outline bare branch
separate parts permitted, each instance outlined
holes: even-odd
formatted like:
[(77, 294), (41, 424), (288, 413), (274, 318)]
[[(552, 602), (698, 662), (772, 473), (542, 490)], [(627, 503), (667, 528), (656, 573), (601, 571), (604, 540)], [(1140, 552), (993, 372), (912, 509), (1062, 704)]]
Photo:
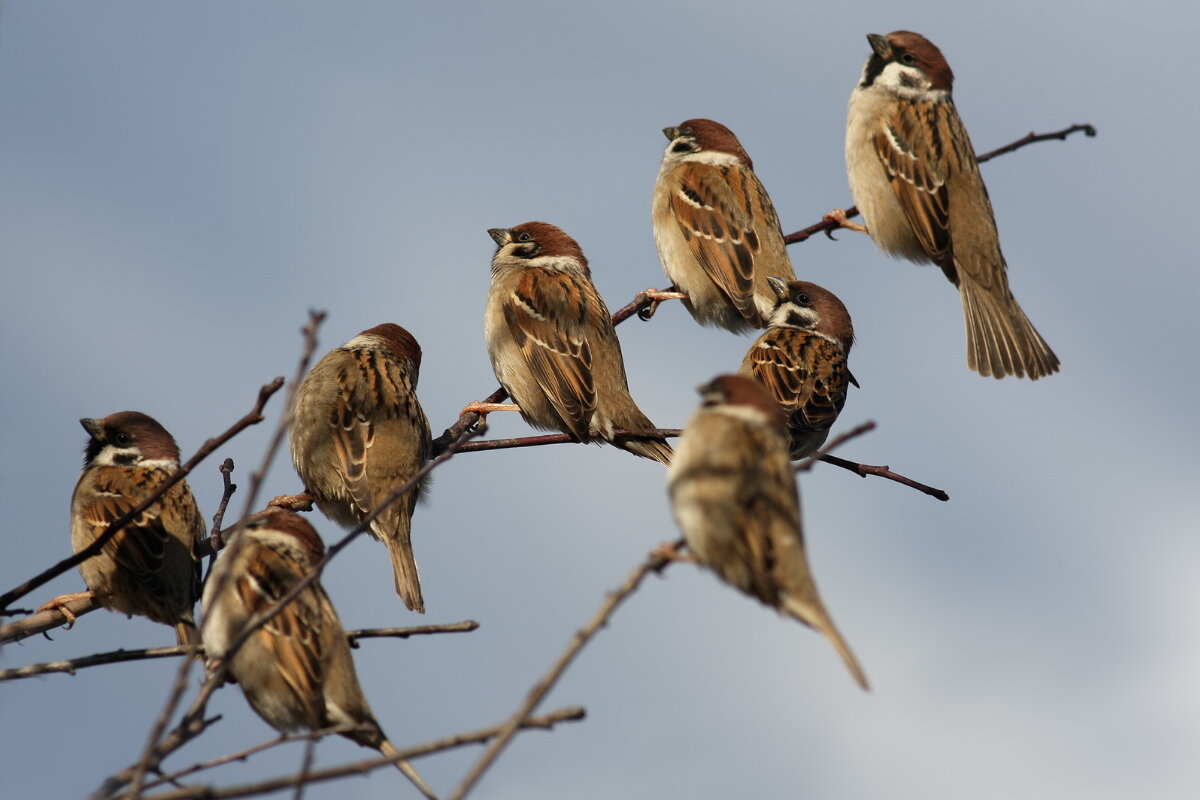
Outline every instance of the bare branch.
[[(1090, 124), (1076, 124), (1058, 131), (1042, 134), (1030, 133), (1019, 139), (1001, 147), (983, 154), (977, 154), (976, 159), (980, 164), (998, 156), (1012, 152), (1030, 144), (1050, 140), (1064, 140), (1073, 133), (1082, 132), (1089, 137), (1096, 136), (1096, 129)], [(804, 241), (818, 233), (831, 234), (841, 226), (833, 220), (826, 219), (783, 237), (786, 245)], [(845, 210), (845, 218), (852, 218), (860, 213), (855, 205)]]
[(877, 466), (858, 463), (827, 454), (820, 455), (820, 460), (851, 471), (864, 478), (869, 475), (873, 475), (891, 480), (919, 491), (941, 501), (949, 501), (949, 495), (943, 490), (923, 484), (900, 474), (892, 472), (887, 465)]
[(261, 387), (253, 409), (216, 438), (207, 440), (195, 455), (158, 486), (156, 490), (133, 508), (115, 520), (87, 547), (0, 596), (0, 609), (7, 608), (11, 603), (100, 552), (106, 543), (112, 539), (118, 531), (153, 505), (173, 486), (184, 479), (197, 465), (240, 432), (264, 419), (262, 412), (267, 402), (283, 385), (283, 378), (280, 377)]
[(215, 562), (216, 552), (224, 547), (221, 527), (228, 504), (237, 487), (231, 480), (231, 474), (234, 469), (234, 461), (230, 458), (226, 458), (219, 468), (223, 481), (223, 493), (217, 510), (213, 518), (209, 542), (209, 562), (208, 569), (211, 570)]
[[(186, 787), (175, 791), (148, 796), (147, 800), (222, 800), (270, 793), (294, 786), (303, 780), (310, 783), (321, 782), (368, 772), (384, 766), (389, 766), (396, 760), (413, 758), (472, 744), (482, 743), (502, 734), (507, 727), (506, 723), (471, 733), (459, 734), (429, 743), (400, 750), (392, 758), (376, 758), (312, 772), (303, 778), (294, 774), (264, 781), (221, 788), (206, 786)], [(551, 730), (557, 724), (582, 720), (586, 713), (581, 707), (569, 707), (541, 716), (527, 719), (520, 727), (525, 730), (534, 729)]]
[(347, 638), (352, 647), (358, 647), (358, 640), (372, 638), (408, 638), (413, 636), (446, 633), (471, 632), (479, 628), (480, 624), (473, 620), (466, 620), (461, 622), (438, 625), (428, 625), (394, 628), (359, 629), (347, 632)]
[(534, 686), (522, 704), (501, 728), (499, 732), (450, 796), (448, 800), (461, 800), (476, 784), (549, 692), (582, 649), (609, 620), (619, 605), (636, 590), (646, 576), (652, 572), (661, 572), (670, 562), (668, 558), (653, 552), (646, 560), (631, 572), (618, 589), (609, 593), (594, 616), (574, 634), (571, 641), (552, 666)]
[[(573, 443), (578, 444), (578, 440), (568, 434), (548, 434), (535, 436), (480, 441), (467, 443), (460, 448), (460, 452), (471, 452), (529, 447), (553, 444)], [(680, 436), (683, 429), (652, 429), (633, 432), (618, 428), (613, 430), (617, 437), (671, 438)]]
[[(171, 657), (187, 654), (202, 654), (202, 648), (186, 645), (133, 649), (121, 649), (72, 659), (47, 662), (15, 668), (0, 670), (0, 682), (54, 673), (66, 673), (72, 675), (79, 669), (123, 662)], [(479, 623), (471, 619), (462, 622), (439, 625), (361, 629), (348, 632), (346, 636), (351, 647), (358, 647), (358, 640), (376, 638), (409, 638), (415, 636), (448, 633), (470, 632), (479, 628)]]
[(942, 501), (949, 501), (949, 495), (943, 490), (928, 486), (902, 475), (892, 472), (888, 466), (875, 466), (862, 464), (830, 455), (830, 452), (848, 441), (874, 429), (876, 424), (872, 421), (868, 421), (841, 435), (825, 445), (818, 453), (797, 463), (793, 469), (798, 472), (810, 470), (817, 461), (828, 463), (854, 472), (861, 477), (872, 475), (889, 479), (915, 489)]

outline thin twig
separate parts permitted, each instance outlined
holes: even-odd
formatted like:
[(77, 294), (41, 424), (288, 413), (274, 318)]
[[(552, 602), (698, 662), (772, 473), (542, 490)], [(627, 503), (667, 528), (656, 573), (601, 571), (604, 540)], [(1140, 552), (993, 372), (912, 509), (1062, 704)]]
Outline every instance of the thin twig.
[(670, 563), (668, 558), (653, 552), (646, 560), (631, 572), (618, 589), (609, 593), (594, 616), (582, 627), (576, 631), (569, 644), (551, 667), (533, 687), (522, 704), (502, 727), (500, 732), (484, 751), (461, 782), (449, 796), (448, 800), (461, 800), (476, 784), (548, 693), (583, 648), (601, 628), (605, 626), (619, 605), (636, 590), (646, 576), (652, 572), (660, 572)]
[(829, 441), (816, 453), (796, 463), (793, 469), (798, 472), (811, 470), (820, 457), (836, 449), (851, 440), (874, 430), (876, 426), (875, 422), (869, 420), (837, 436), (833, 440)]
[(905, 476), (891, 471), (887, 465), (877, 466), (855, 462), (827, 454), (822, 454), (819, 460), (838, 466), (853, 472), (864, 478), (870, 475), (882, 477), (912, 488), (941, 501), (946, 501), (950, 499), (948, 493), (943, 490), (923, 484)]
[(220, 435), (205, 442), (194, 456), (176, 470), (149, 495), (132, 509), (116, 519), (88, 546), (0, 596), (0, 609), (7, 608), (11, 603), (100, 552), (107, 543), (124, 527), (157, 502), (169, 489), (182, 480), (202, 461), (240, 432), (264, 419), (262, 412), (269, 398), (283, 386), (283, 378), (280, 377), (261, 387), (254, 408)]
[(470, 632), (478, 629), (481, 625), (473, 620), (466, 620), (461, 622), (438, 625), (428, 625), (393, 628), (357, 629), (346, 633), (351, 647), (357, 647), (359, 640), (371, 638), (409, 638), (413, 636), (446, 633)]
[[(466, 444), (460, 448), (460, 452), (471, 452), (529, 447), (554, 444), (579, 443), (577, 439), (568, 434), (547, 434), (534, 436), (488, 440), (472, 442)], [(634, 433), (623, 429), (614, 429), (615, 437), (630, 436), (637, 436), (647, 438), (666, 438), (677, 437), (682, 434), (682, 429), (650, 429)], [(599, 438), (591, 443), (600, 443)]]
[(235, 761), (244, 761), (253, 755), (278, 746), (296, 741), (318, 740), (326, 736), (344, 733), (358, 726), (345, 724), (309, 731), (299, 731), (278, 736), (272, 739), (226, 755), (194, 764), (188, 767), (161, 776), (145, 784), (144, 789), (150, 789), (169, 783), (177, 785), (180, 778)]
[(293, 796), (293, 800), (302, 800), (305, 786), (308, 784), (315, 753), (316, 739), (310, 739), (306, 743), (301, 767)]
[[(39, 663), (15, 668), (0, 670), (0, 682), (28, 678), (46, 674), (63, 673), (73, 675), (80, 669), (117, 663), (164, 658), (203, 652), (199, 647), (187, 645), (133, 649), (121, 649), (70, 659)], [(359, 640), (377, 638), (407, 638), (424, 635), (467, 632), (477, 630), (480, 624), (472, 619), (460, 622), (441, 625), (359, 629), (346, 633), (350, 647), (358, 647)]]
[(855, 472), (861, 477), (872, 475), (889, 479), (915, 489), (942, 501), (949, 501), (949, 495), (943, 490), (928, 486), (902, 475), (892, 472), (888, 466), (877, 466), (861, 464), (831, 455), (830, 452), (848, 441), (872, 430), (876, 427), (874, 421), (868, 421), (837, 437), (828, 443), (817, 453), (797, 463), (793, 469), (798, 472), (810, 470), (818, 460)]
[[(307, 783), (316, 783), (368, 772), (402, 759), (410, 759), (467, 745), (482, 743), (503, 733), (508, 724), (469, 733), (455, 735), (437, 741), (400, 750), (392, 758), (376, 758), (311, 772), (307, 778)], [(146, 800), (224, 800), (270, 793), (294, 786), (301, 778), (293, 774), (255, 783), (219, 788), (208, 786), (193, 786), (161, 794), (148, 796)], [(551, 730), (557, 724), (582, 720), (585, 716), (584, 708), (569, 707), (541, 716), (527, 719), (520, 728)]]
[[(1012, 152), (1030, 144), (1050, 140), (1064, 140), (1073, 133), (1082, 132), (1089, 137), (1096, 136), (1096, 129), (1090, 124), (1075, 124), (1061, 130), (1049, 133), (1037, 134), (1032, 132), (1021, 138), (994, 150), (976, 156), (977, 163), (983, 163), (998, 156)], [(830, 234), (840, 227), (839, 223), (830, 219), (825, 219), (808, 227), (785, 236), (784, 241), (788, 245), (804, 241), (818, 233)], [(856, 205), (845, 210), (845, 218), (852, 218), (860, 213)]]
[(231, 474), (235, 467), (233, 458), (226, 458), (219, 468), (223, 482), (223, 493), (217, 510), (213, 518), (209, 542), (209, 561), (208, 568), (210, 572), (215, 563), (216, 553), (224, 547), (221, 528), (228, 504), (233, 494), (237, 489), (237, 485), (231, 482)]
[(156, 719), (146, 743), (141, 757), (135, 766), (131, 777), (129, 795), (134, 798), (140, 795), (146, 771), (152, 764), (156, 770), (159, 760), (155, 758), (159, 740), (169, 721), (188, 686), (188, 677), (195, 659), (185, 657), (180, 664), (176, 677), (162, 711)]

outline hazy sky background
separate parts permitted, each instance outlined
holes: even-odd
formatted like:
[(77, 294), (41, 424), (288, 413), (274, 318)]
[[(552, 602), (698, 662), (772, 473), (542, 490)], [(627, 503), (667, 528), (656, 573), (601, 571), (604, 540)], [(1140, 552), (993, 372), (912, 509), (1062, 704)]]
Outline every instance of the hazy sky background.
[[(981, 152), (1027, 134), (1091, 121), (1100, 136), (1036, 145), (984, 166), (1016, 297), (1064, 362), (1062, 374), (1037, 382), (982, 379), (966, 369), (959, 300), (937, 269), (888, 260), (857, 233), (791, 247), (797, 273), (839, 293), (855, 319), (854, 390), (838, 428), (873, 419), (880, 427), (839, 452), (947, 489), (950, 503), (824, 465), (800, 479), (810, 554), (825, 600), (874, 684), (860, 693), (825, 640), (684, 564), (648, 581), (587, 650), (542, 708), (584, 704), (586, 722), (521, 736), (486, 777), (478, 797), (661, 798), (1192, 798), (1200, 795), (1200, 672), (1197, 480), (1196, 188), (1195, 4), (973, 3), (790, 2), (251, 3), (9, 2), (0, 7), (0, 373), (3, 377), (0, 592), (69, 554), (68, 507), (86, 437), (76, 420), (132, 407), (157, 417), (189, 454), (249, 408), (261, 383), (293, 371), (308, 308), (327, 309), (321, 353), (385, 320), (411, 329), (425, 350), (419, 395), (437, 433), (495, 387), (481, 334), (492, 244), (485, 229), (545, 218), (582, 243), (599, 289), (614, 309), (645, 287), (665, 285), (650, 233), (649, 201), (668, 126), (698, 115), (723, 121), (741, 137), (789, 232), (850, 201), (841, 154), (846, 102), (869, 50), (864, 34), (909, 27), (940, 45), (957, 75), (955, 100)], [(511, 713), (576, 629), (654, 545), (675, 537), (661, 466), (606, 447), (560, 446), (459, 456), (441, 469), (413, 527), (428, 613), (419, 619), (395, 598), (383, 547), (364, 538), (331, 564), (324, 581), (348, 628), (479, 619), (475, 634), (365, 643), (355, 652), (361, 679), (381, 723), (399, 747), (496, 723)], [(162, 660), (0, 684), (0, 795), (77, 798), (138, 757), (176, 669)], [(736, 367), (752, 339), (699, 327), (675, 304), (619, 328), (634, 397), (658, 425), (682, 426), (696, 406), (695, 385)], [(174, 641), (168, 628), (99, 611), (75, 627), (0, 651), (4, 667)], [(271, 737), (236, 689), (226, 688), (211, 706), (225, 720), (166, 763), (176, 768)], [(269, 423), (233, 441), (190, 479), (206, 516), (220, 497), (219, 459), (232, 456), (244, 487), (282, 408), (274, 400)], [(309, 798), (416, 796), (390, 771), (309, 790)], [(302, 748), (295, 745), (210, 774), (221, 785), (295, 771)], [(479, 753), (472, 748), (417, 763), (435, 789), (446, 793)], [(321, 743), (317, 763), (328, 766), (371, 754), (341, 740)], [(301, 489), (288, 461), (278, 458), (265, 495)], [(73, 571), (25, 599), (26, 607), (83, 586)], [(526, 434), (518, 416), (495, 414), (491, 437)], [(327, 542), (341, 530), (313, 515)]]

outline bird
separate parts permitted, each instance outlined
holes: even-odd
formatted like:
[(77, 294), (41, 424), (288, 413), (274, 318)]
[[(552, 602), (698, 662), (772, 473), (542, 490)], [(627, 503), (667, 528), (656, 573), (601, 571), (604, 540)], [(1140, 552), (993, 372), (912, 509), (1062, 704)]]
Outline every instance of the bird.
[[(432, 439), (429, 423), (415, 393), (423, 353), (414, 336), (397, 324), (385, 323), (368, 329), (326, 354), (306, 376), (296, 394), (288, 441), (295, 469), (320, 510), (334, 522), (353, 529), (408, 480), (431, 458)], [(411, 541), (411, 519), (425, 482), (420, 483), (389, 505), (369, 524), (372, 536), (385, 544), (391, 556), (396, 592), (409, 609), (423, 614), (424, 602)]]
[(748, 350), (739, 369), (739, 374), (755, 379), (783, 409), (790, 435), (790, 455), (792, 459), (805, 458), (815, 453), (822, 446), (845, 403), (849, 385), (859, 386), (847, 364), (854, 336), (851, 319), (845, 306), (837, 296), (823, 287), (804, 281), (787, 282), (771, 276), (768, 280), (777, 298), (768, 326)]
[(735, 135), (724, 124), (708, 119), (692, 119), (663, 130), (668, 142), (653, 191), (652, 226), (659, 257), (666, 274), (679, 290), (679, 294), (647, 292), (652, 299), (679, 297), (697, 322), (741, 333), (765, 327), (775, 301), (766, 278), (796, 279), (774, 206), (753, 168), (752, 161)]
[[(88, 591), (58, 596), (42, 606), (41, 610), (59, 609), (72, 624), (75, 619), (65, 604), (90, 595), (104, 608), (131, 616), (136, 614), (175, 628), (178, 644), (200, 644), (192, 609), (200, 592), (200, 562), (196, 550), (207, 529), (187, 481), (179, 480), (161, 498), (114, 534), (97, 554), (78, 565)], [(79, 421), (89, 436), (84, 455), (84, 466), (73, 493), (71, 508), (71, 541), (75, 554), (89, 547), (111, 524), (155, 493), (180, 467), (180, 451), (174, 439), (156, 419), (137, 411), (120, 411), (100, 419), (84, 418)]]
[(886, 35), (868, 34), (872, 52), (850, 97), (845, 146), (846, 165), (852, 194), (866, 221), (866, 228), (849, 223), (838, 209), (827, 216), (848, 228), (867, 232), (885, 254), (920, 263), (935, 263), (959, 290), (964, 311), (968, 366), (983, 376), (1041, 378), (1059, 371), (1059, 359), (1028, 319), (1011, 292), (991, 203), (970, 140), (951, 96), (953, 74), (941, 51), (921, 34), (899, 30)]
[[(249, 635), (237, 650), (232, 649), (255, 616), (265, 613), (310, 574), (325, 554), (323, 542), (311, 524), (294, 512), (273, 507), (238, 525), (211, 570), (204, 587), (202, 634), (210, 671), (222, 659), (253, 710), (279, 733), (352, 725), (339, 733), (360, 745), (378, 750), (384, 756), (395, 757), (398, 753), (373, 715), (357, 678), (346, 634), (337, 614), (318, 578), (312, 581), (274, 615)], [(395, 765), (429, 798), (434, 795), (408, 761), (398, 760)]]
[(501, 409), (519, 410), (525, 420), (535, 428), (560, 431), (583, 443), (599, 439), (643, 457), (668, 465), (673, 451), (660, 435), (640, 436), (617, 432), (618, 428), (631, 433), (656, 429), (653, 423), (642, 413), (630, 395), (621, 349), (606, 305), (593, 284), (587, 260), (578, 242), (551, 223), (532, 221), (510, 228), (497, 228), (487, 231), (498, 246), (492, 261), (492, 276), (485, 314), (485, 337), (494, 374), (516, 405), (472, 403), (464, 411), (488, 412)]
[(789, 437), (781, 409), (757, 382), (742, 375), (722, 375), (698, 388), (703, 401), (684, 430), (668, 473), (668, 490), (675, 519), (695, 560), (713, 570), (721, 579), (755, 599), (819, 631), (831, 642), (860, 688), (869, 689), (865, 674), (819, 596), (806, 555), (801, 525), (799, 496), (788, 452)]

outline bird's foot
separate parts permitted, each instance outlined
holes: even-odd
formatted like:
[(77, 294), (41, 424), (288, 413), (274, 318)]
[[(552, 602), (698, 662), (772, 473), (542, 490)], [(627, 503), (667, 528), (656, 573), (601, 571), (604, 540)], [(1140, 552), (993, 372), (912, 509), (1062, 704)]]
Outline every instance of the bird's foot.
[(868, 230), (865, 226), (850, 221), (844, 209), (836, 208), (822, 216), (823, 220), (835, 224), (837, 227), (826, 230), (826, 234), (830, 235), (832, 231), (840, 228), (844, 228), (866, 234), (870, 234)]
[(660, 303), (667, 300), (677, 299), (682, 300), (687, 298), (686, 293), (675, 291), (665, 291), (651, 288), (639, 293), (634, 300), (640, 305), (647, 304), (638, 310), (639, 319), (648, 320), (654, 316)]
[(55, 597), (48, 601), (38, 608), (38, 613), (49, 611), (57, 611), (65, 617), (66, 621), (64, 628), (68, 630), (72, 628), (77, 618), (75, 614), (68, 608), (68, 604), (75, 601), (89, 599), (93, 597), (92, 591), (87, 591), (61, 595)]

